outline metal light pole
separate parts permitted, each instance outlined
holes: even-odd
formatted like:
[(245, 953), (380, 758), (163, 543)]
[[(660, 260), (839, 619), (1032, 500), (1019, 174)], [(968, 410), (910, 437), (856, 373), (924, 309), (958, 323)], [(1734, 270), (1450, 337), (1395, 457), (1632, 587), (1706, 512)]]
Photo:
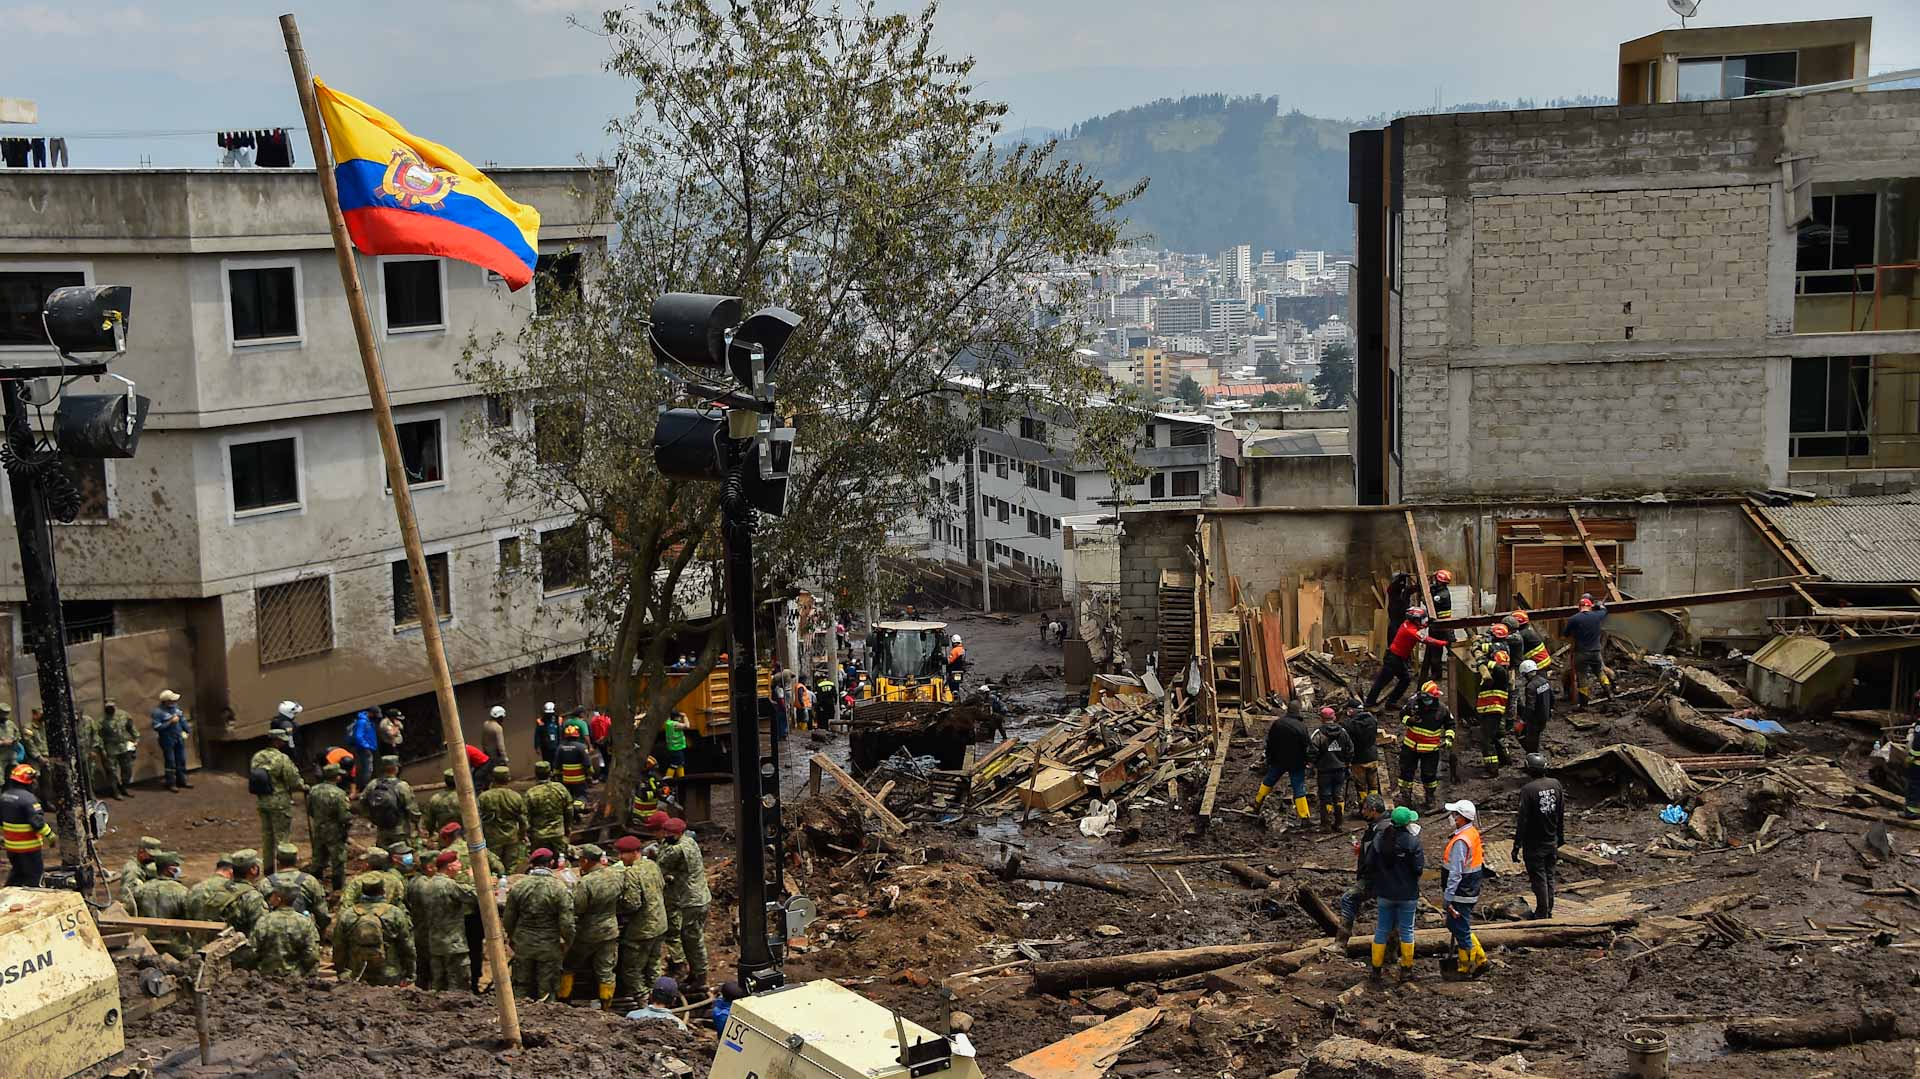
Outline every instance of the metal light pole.
[[(738, 847), (739, 931), (738, 979), (750, 994), (784, 985), (784, 975), (774, 955), (769, 931), (766, 880), (767, 832), (758, 709), (753, 538), (757, 514), (745, 496), (746, 470), (752, 466), (751, 442), (728, 438), (727, 447), (730, 471), (722, 492), (724, 560), (731, 642), (730, 695)], [(777, 770), (773, 778), (777, 793)]]

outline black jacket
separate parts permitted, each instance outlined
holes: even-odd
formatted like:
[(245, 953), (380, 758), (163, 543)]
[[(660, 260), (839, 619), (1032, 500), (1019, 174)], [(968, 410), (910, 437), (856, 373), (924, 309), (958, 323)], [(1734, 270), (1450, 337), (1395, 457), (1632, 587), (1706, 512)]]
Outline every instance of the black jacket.
[(1597, 606), (1592, 610), (1580, 612), (1568, 618), (1564, 626), (1564, 635), (1573, 641), (1576, 651), (1600, 651), (1605, 641), (1604, 622), (1607, 616), (1607, 609), (1603, 606)]
[(1308, 743), (1308, 730), (1300, 719), (1290, 714), (1285, 714), (1276, 719), (1268, 729), (1265, 745), (1265, 755), (1267, 767), (1290, 772), (1304, 767), (1307, 761)]
[(1543, 777), (1530, 782), (1520, 789), (1514, 842), (1523, 849), (1553, 847), (1564, 845), (1565, 789), (1558, 779)]
[(1518, 689), (1518, 717), (1528, 731), (1544, 730), (1551, 716), (1551, 711), (1554, 700), (1554, 692), (1551, 680), (1537, 671), (1527, 677), (1525, 684)]
[(1310, 733), (1309, 740), (1315, 766), (1323, 771), (1347, 768), (1352, 759), (1354, 750), (1352, 738), (1344, 726), (1336, 722), (1331, 723), (1323, 722)]
[(1355, 712), (1347, 718), (1344, 725), (1352, 741), (1351, 761), (1355, 764), (1366, 764), (1378, 762), (1379, 757), (1377, 738), (1379, 721), (1371, 714), (1363, 709)]
[(1425, 867), (1424, 853), (1418, 836), (1408, 828), (1389, 826), (1375, 831), (1369, 859), (1369, 873), (1379, 900), (1413, 900), (1419, 897), (1420, 879)]

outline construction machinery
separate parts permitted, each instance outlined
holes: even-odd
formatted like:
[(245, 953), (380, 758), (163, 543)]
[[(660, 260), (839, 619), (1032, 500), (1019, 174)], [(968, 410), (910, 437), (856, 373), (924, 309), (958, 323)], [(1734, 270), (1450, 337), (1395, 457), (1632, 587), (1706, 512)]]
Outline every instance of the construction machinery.
[(945, 648), (947, 644), (946, 623), (926, 621), (885, 621), (875, 623), (868, 637), (867, 652), (871, 680), (862, 690), (855, 707), (862, 701), (950, 703), (954, 700), (946, 678)]
[(721, 1038), (709, 1079), (743, 1079), (778, 1076), (788, 1079), (923, 1079), (977, 1079), (983, 1074), (965, 1034), (939, 1035), (829, 980), (817, 980), (747, 997), (734, 1002)]
[(125, 1044), (116, 967), (81, 894), (76, 891), (0, 887), (0, 1074), (13, 1079), (63, 1079), (118, 1054)]

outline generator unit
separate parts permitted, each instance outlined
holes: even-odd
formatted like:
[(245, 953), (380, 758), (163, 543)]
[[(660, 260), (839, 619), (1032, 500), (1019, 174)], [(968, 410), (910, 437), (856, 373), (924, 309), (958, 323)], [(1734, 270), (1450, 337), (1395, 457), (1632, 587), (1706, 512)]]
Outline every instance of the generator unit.
[(77, 891), (0, 887), (0, 1074), (13, 1079), (63, 1079), (118, 1054), (125, 1044), (116, 968), (83, 898)]
[(733, 1003), (710, 1075), (712, 1079), (978, 1079), (983, 1075), (965, 1035), (939, 1035), (832, 981), (823, 979), (742, 998)]

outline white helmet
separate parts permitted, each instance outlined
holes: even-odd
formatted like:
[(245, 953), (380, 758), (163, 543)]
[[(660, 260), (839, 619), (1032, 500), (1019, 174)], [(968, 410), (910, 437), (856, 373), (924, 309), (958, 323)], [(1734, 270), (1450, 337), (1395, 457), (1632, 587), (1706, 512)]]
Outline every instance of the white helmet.
[(489, 714), (492, 719), (504, 719), (507, 714), (504, 707), (496, 705), (491, 708)]
[(1520, 673), (1525, 674), (1530, 674), (1536, 672), (1538, 667), (1535, 661), (1529, 660), (1523, 660), (1519, 668)]
[(295, 701), (285, 700), (280, 703), (277, 710), (279, 715), (290, 719), (295, 717), (303, 711), (303, 707)]
[(962, 638), (959, 634), (955, 634), (950, 637), (952, 643), (957, 644), (962, 643)]
[(555, 703), (551, 701), (546, 701), (543, 706), (543, 712), (549, 714), (556, 713), (556, 707)]

